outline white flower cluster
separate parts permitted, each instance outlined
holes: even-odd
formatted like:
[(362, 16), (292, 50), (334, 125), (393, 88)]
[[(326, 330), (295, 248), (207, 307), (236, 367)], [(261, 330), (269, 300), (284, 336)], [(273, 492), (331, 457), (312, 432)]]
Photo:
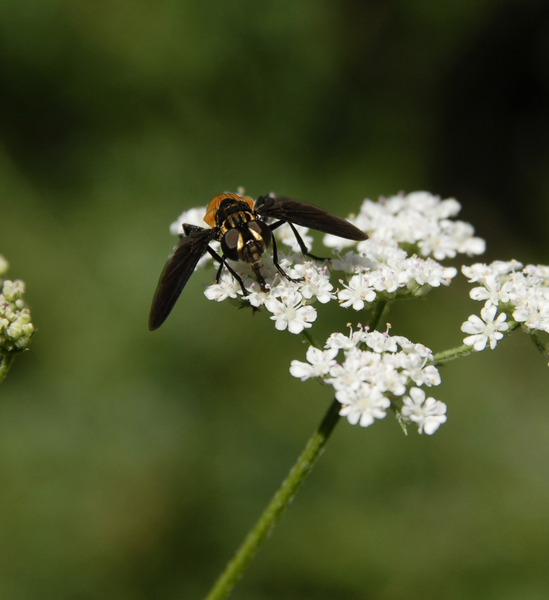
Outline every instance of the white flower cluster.
[[(344, 288), (338, 291), (339, 302), (344, 307), (359, 310), (376, 300), (393, 298), (398, 295), (423, 295), (435, 287), (449, 284), (458, 271), (454, 268), (443, 267), (436, 261), (455, 257), (459, 252), (470, 255), (484, 253), (485, 241), (473, 235), (475, 230), (468, 223), (450, 220), (459, 212), (461, 205), (454, 199), (443, 200), (427, 192), (416, 192), (411, 194), (382, 198), (377, 202), (365, 199), (359, 213), (351, 222), (368, 234), (369, 239), (358, 244), (357, 251), (346, 254), (333, 262), (333, 267), (348, 274), (348, 283), (340, 282)], [(355, 243), (328, 234), (324, 239), (324, 244), (331, 248), (343, 248)]]
[(482, 319), (473, 314), (462, 326), (462, 331), (471, 335), (463, 340), (466, 345), (471, 345), (478, 351), (483, 350), (489, 342), (492, 350), (510, 326), (506, 322), (507, 316), (511, 316), (516, 321), (522, 323), (529, 330), (541, 330), (549, 333), (549, 267), (542, 265), (528, 265), (524, 267), (520, 262), (513, 261), (496, 261), (488, 265), (481, 263), (462, 267), (462, 271), (471, 283), (480, 283), (478, 287), (473, 288), (470, 293), (472, 299), (486, 302), (480, 314)]
[(239, 284), (229, 273), (223, 272), (219, 282), (208, 286), (205, 291), (206, 297), (211, 300), (221, 301), (230, 298), (248, 301), (255, 309), (263, 306), (272, 314), (271, 318), (275, 323), (275, 328), (297, 334), (310, 327), (317, 317), (316, 309), (310, 303), (317, 301), (324, 304), (335, 298), (329, 278), (327, 266), (318, 266), (310, 260), (303, 262), (301, 255), (294, 254), (287, 257), (279, 251), (278, 259), (281, 267), (291, 279), (303, 281), (291, 281), (281, 276), (270, 257), (266, 256), (262, 259), (263, 266), (261, 271), (268, 288), (266, 292), (262, 292), (249, 265), (242, 262), (227, 261), (242, 279), (246, 288), (250, 293), (244, 297)]
[[(383, 244), (393, 240), (396, 244), (412, 246), (423, 256), (431, 256), (438, 260), (455, 257), (458, 253), (470, 255), (482, 254), (485, 250), (485, 241), (474, 236), (474, 228), (468, 223), (450, 220), (461, 211), (461, 204), (453, 198), (444, 200), (424, 190), (406, 195), (402, 194), (380, 199), (376, 203), (368, 199), (364, 200), (359, 213), (352, 221), (358, 228), (368, 233), (371, 239)], [(333, 236), (326, 236), (324, 243), (328, 246), (340, 248), (351, 244)]]
[(0, 353), (24, 350), (28, 346), (30, 339), (34, 332), (34, 327), (31, 321), (30, 311), (26, 308), (22, 298), (25, 288), (23, 281), (16, 281), (4, 280), (0, 297)]
[[(440, 375), (436, 367), (428, 363), (433, 360), (432, 351), (421, 344), (415, 344), (402, 336), (391, 336), (387, 333), (359, 329), (348, 336), (336, 332), (328, 338), (323, 351), (311, 346), (307, 352), (307, 363), (293, 360), (290, 369), (291, 375), (304, 381), (313, 377), (319, 377), (334, 388), (336, 398), (342, 405), (339, 415), (346, 417), (351, 424), (359, 424), (364, 427), (371, 425), (375, 419), (383, 419), (391, 405), (402, 423), (415, 423), (420, 433), (433, 434), (446, 419), (446, 404), (427, 396), (421, 386), (435, 386), (440, 384)], [(344, 360), (339, 364), (335, 359), (341, 351)]]
[[(317, 301), (321, 303), (337, 300), (341, 306), (359, 311), (369, 307), (376, 301), (392, 299), (398, 296), (417, 296), (425, 294), (433, 288), (449, 284), (458, 271), (452, 267), (443, 267), (437, 260), (454, 257), (457, 253), (478, 254), (484, 252), (485, 242), (473, 236), (474, 230), (468, 223), (450, 220), (460, 211), (460, 204), (454, 199), (443, 200), (426, 192), (416, 192), (406, 196), (400, 195), (374, 202), (365, 199), (358, 216), (351, 221), (370, 236), (368, 240), (359, 243), (356, 249), (322, 264), (312, 262), (301, 255), (295, 236), (287, 224), (273, 231), (278, 241), (291, 247), (287, 257), (279, 251), (279, 261), (282, 268), (294, 281), (290, 281), (280, 275), (268, 253), (263, 256), (261, 272), (267, 284), (267, 292), (261, 292), (249, 264), (229, 261), (232, 268), (242, 279), (250, 294), (246, 296), (233, 276), (225, 270), (218, 283), (208, 287), (204, 292), (208, 299), (222, 301), (231, 298), (243, 303), (247, 302), (255, 308), (263, 306), (271, 313), (277, 329), (300, 333), (318, 318), (313, 304)], [(206, 208), (197, 208), (183, 213), (171, 226), (172, 233), (181, 235), (183, 222), (202, 226)], [(323, 242), (330, 248), (343, 248), (357, 243), (327, 234)], [(330, 280), (331, 270), (341, 271), (346, 280), (338, 278), (340, 286), (336, 291)], [(311, 249), (312, 239), (307, 234), (308, 228), (296, 227), (307, 247)], [(201, 266), (212, 260), (207, 253), (197, 265)], [(212, 248), (219, 252), (219, 244), (212, 241)]]

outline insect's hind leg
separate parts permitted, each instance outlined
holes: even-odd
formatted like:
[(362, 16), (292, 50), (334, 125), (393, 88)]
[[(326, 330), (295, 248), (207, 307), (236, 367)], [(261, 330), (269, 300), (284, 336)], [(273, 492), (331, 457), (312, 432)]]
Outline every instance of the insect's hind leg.
[(240, 286), (242, 290), (244, 295), (249, 295), (249, 291), (245, 287), (242, 279), (230, 266), (227, 262), (225, 258), (221, 256), (214, 250), (208, 246), (207, 250), (212, 257), (221, 264), (216, 274), (215, 283), (218, 283), (223, 267), (225, 266), (232, 276), (236, 279)]
[(307, 248), (304, 242), (296, 228), (290, 221), (288, 223), (294, 234), (299, 245), (301, 251), (303, 255), (307, 256), (321, 262), (326, 261), (331, 259), (324, 257), (319, 257), (310, 253)]
[[(296, 228), (291, 222), (287, 221), (279, 221), (271, 225), (270, 224), (271, 231), (273, 231), (282, 225), (287, 222), (294, 234), (297, 242), (303, 255), (322, 262), (331, 259), (324, 257), (319, 257), (310, 253), (307, 248), (302, 238)], [(274, 241), (274, 235), (273, 237), (273, 243)], [(273, 246), (274, 249), (274, 243)]]
[[(273, 251), (273, 262), (277, 269), (280, 274), (286, 279), (294, 283), (299, 283), (305, 281), (303, 277), (295, 279), (296, 278), (292, 278), (283, 270), (278, 261), (278, 253), (276, 241), (274, 236), (272, 237)], [(277, 225), (279, 224), (274, 224)]]

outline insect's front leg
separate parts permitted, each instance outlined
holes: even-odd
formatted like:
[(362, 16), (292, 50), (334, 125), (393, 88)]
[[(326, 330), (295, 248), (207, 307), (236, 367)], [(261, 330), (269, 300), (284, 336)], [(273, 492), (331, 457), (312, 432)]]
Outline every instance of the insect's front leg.
[(231, 274), (236, 279), (240, 286), (245, 296), (250, 294), (245, 287), (242, 279), (230, 266), (227, 262), (225, 258), (221, 256), (214, 250), (209, 246), (208, 246), (207, 250), (212, 257), (221, 264), (216, 274), (215, 283), (218, 283), (223, 267), (225, 266)]

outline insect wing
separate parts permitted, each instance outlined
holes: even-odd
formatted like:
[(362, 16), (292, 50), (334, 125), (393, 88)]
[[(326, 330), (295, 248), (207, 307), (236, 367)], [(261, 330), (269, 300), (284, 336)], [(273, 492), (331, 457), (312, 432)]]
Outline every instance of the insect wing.
[(276, 197), (268, 196), (257, 200), (255, 211), (262, 217), (269, 217), (290, 222), (297, 225), (306, 227), (347, 239), (358, 241), (366, 240), (369, 236), (347, 221), (313, 205), (285, 197)]
[(169, 315), (187, 282), (194, 271), (199, 260), (206, 252), (208, 245), (215, 235), (213, 229), (201, 229), (192, 232), (181, 239), (172, 252), (160, 276), (157, 288), (153, 298), (149, 319), (149, 330), (153, 331), (159, 328)]

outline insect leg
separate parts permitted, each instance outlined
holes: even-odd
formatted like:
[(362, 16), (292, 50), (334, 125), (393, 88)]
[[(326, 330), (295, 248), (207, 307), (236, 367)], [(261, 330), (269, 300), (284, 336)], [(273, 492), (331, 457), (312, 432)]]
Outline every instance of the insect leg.
[[(281, 267), (278, 261), (278, 254), (276, 241), (274, 236), (272, 237), (273, 251), (273, 262), (279, 272), (283, 277), (292, 282), (297, 283), (301, 282), (305, 280), (304, 278), (300, 278), (296, 279), (290, 277)], [(280, 222), (274, 224), (276, 229), (279, 225)], [(272, 226), (270, 226), (272, 231)]]
[[(322, 261), (330, 260), (329, 258), (319, 257), (308, 252), (308, 250), (303, 240), (295, 227), (291, 222), (287, 221), (279, 221), (269, 226), (272, 232), (273, 231), (278, 228), (282, 225), (287, 222), (293, 232), (295, 236), (301, 251), (303, 255), (307, 256), (315, 260)], [(275, 246), (274, 244), (275, 240), (273, 235), (273, 255)]]
[(308, 252), (308, 250), (304, 242), (296, 228), (290, 221), (288, 224), (292, 230), (295, 236), (301, 250), (302, 254), (309, 257), (319, 261), (325, 261), (329, 258), (319, 257)]
[(242, 278), (233, 270), (227, 262), (225, 258), (221, 256), (216, 252), (208, 245), (207, 250), (214, 259), (221, 264), (216, 275), (215, 283), (217, 283), (220, 277), (224, 265), (235, 279), (236, 279), (240, 286), (242, 290), (244, 295), (248, 295), (250, 293), (246, 289), (243, 282)]

